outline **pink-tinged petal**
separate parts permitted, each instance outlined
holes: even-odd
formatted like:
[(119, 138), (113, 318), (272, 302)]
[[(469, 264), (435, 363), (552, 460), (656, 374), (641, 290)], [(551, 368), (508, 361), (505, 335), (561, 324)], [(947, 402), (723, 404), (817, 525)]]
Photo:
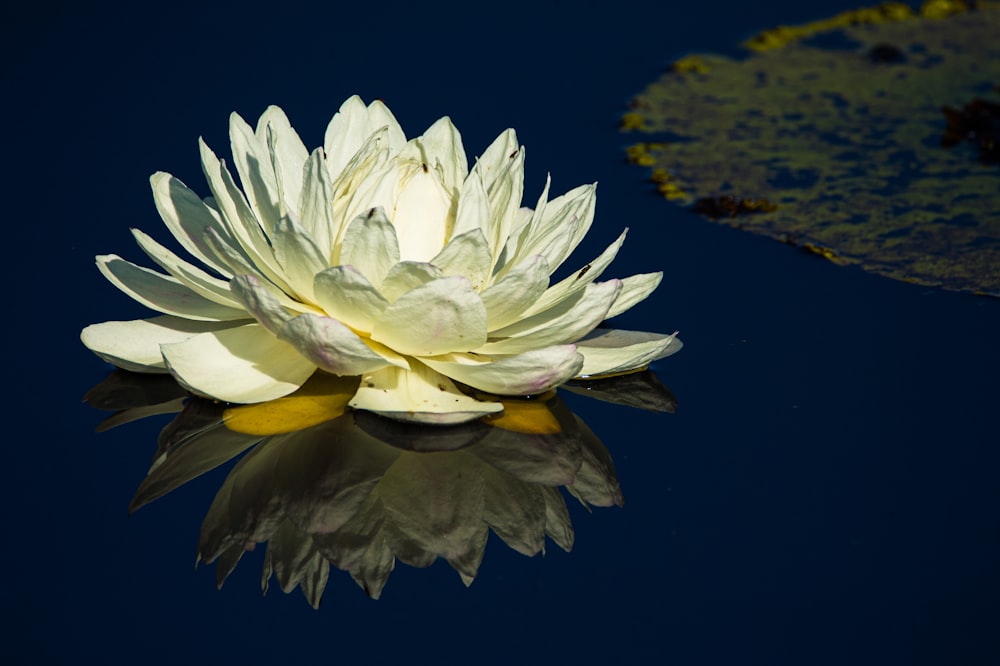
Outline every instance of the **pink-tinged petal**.
[(622, 279), (622, 289), (609, 311), (606, 318), (610, 319), (626, 311), (649, 296), (659, 285), (662, 280), (662, 272), (639, 274)]
[(213, 229), (224, 236), (229, 235), (218, 213), (205, 204), (199, 197), (178, 179), (164, 172), (158, 172), (149, 178), (155, 204), (160, 216), (174, 237), (186, 251), (225, 278), (231, 277), (232, 273), (207, 242), (205, 236), (208, 229)]
[(137, 301), (156, 311), (189, 319), (207, 321), (228, 321), (246, 318), (246, 313), (238, 308), (225, 306), (207, 299), (176, 279), (136, 265), (126, 261), (115, 255), (103, 255), (96, 258), (98, 267), (104, 276), (117, 287)]
[(621, 280), (611, 280), (606, 282), (588, 285), (586, 289), (554, 307), (504, 328), (490, 333), (490, 342), (472, 351), (489, 355), (514, 354), (550, 346), (574, 342), (589, 333), (606, 318), (607, 313), (621, 289)]
[(428, 356), (457, 351), (465, 351), (479, 347), (486, 341), (486, 310), (481, 299), (466, 278), (455, 276), (431, 281), (406, 293), (384, 310), (373, 325), (372, 338), (403, 354), (417, 356)]
[(304, 314), (289, 320), (282, 327), (279, 334), (282, 339), (288, 341), (307, 359), (321, 369), (336, 375), (357, 375), (378, 370), (389, 365), (390, 361), (377, 353), (349, 328), (335, 319), (311, 314)]
[(501, 403), (479, 401), (461, 392), (450, 379), (418, 363), (414, 363), (411, 372), (395, 367), (391, 367), (363, 375), (361, 385), (350, 406), (356, 409), (371, 411), (401, 421), (446, 425), (469, 421), (503, 410)]
[(329, 316), (340, 321), (357, 330), (370, 333), (375, 319), (382, 313), (389, 303), (358, 269), (350, 265), (332, 267), (321, 272), (315, 276), (314, 291), (318, 303)]
[(257, 321), (262, 326), (273, 335), (278, 335), (284, 324), (293, 317), (282, 305), (276, 296), (254, 276), (245, 275), (234, 277), (230, 284), (233, 295), (243, 304), (246, 309)]
[(212, 322), (196, 321), (170, 316), (160, 316), (149, 319), (126, 321), (111, 321), (87, 326), (81, 333), (81, 342), (102, 359), (122, 369), (137, 372), (167, 372), (160, 349), (160, 345), (185, 340), (196, 334), (244, 325), (247, 321), (233, 322)]
[(290, 344), (277, 338), (256, 322), (248, 325), (195, 335), (181, 342), (162, 344), (161, 350), (168, 369), (184, 387), (199, 395), (233, 403), (255, 403), (278, 398), (295, 391), (316, 371), (316, 365), (305, 358)]
[(676, 337), (676, 333), (669, 335), (636, 331), (610, 329), (594, 331), (591, 335), (577, 343), (577, 348), (584, 357), (584, 364), (578, 375), (584, 377), (622, 373), (640, 369), (657, 360), (673, 354), (681, 349), (682, 343)]
[(534, 350), (513, 356), (503, 357), (496, 360), (470, 354), (453, 354), (421, 360), (431, 368), (453, 379), (483, 391), (499, 395), (514, 396), (535, 395), (554, 388), (579, 375), (585, 359), (573, 345), (558, 345)]
[(480, 294), (487, 309), (488, 330), (492, 331), (502, 328), (519, 320), (522, 314), (534, 304), (548, 286), (550, 272), (547, 263), (543, 257), (536, 255), (521, 262), (498, 281)]
[(341, 265), (352, 265), (364, 275), (372, 285), (378, 287), (386, 277), (389, 271), (400, 259), (400, 248), (395, 228), (387, 217), (383, 208), (373, 208), (358, 216), (351, 222), (344, 233), (337, 262)]

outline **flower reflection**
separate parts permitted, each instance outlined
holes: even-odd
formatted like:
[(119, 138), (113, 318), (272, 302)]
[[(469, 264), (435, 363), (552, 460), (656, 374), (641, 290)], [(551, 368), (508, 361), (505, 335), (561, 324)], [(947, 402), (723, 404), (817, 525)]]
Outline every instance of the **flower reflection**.
[[(403, 423), (347, 407), (359, 380), (318, 373), (295, 394), (266, 403), (235, 406), (193, 397), (168, 377), (116, 371), (89, 392), (86, 399), (95, 407), (116, 412), (99, 427), (103, 429), (155, 414), (178, 413), (160, 433), (156, 455), (130, 506), (131, 512), (244, 452), (219, 489), (202, 524), (197, 559), (215, 564), (220, 587), (245, 553), (265, 543), (262, 585), (266, 592), (273, 577), (285, 593), (300, 587), (311, 605), (318, 606), (332, 567), (348, 572), (370, 597), (378, 598), (397, 561), (426, 568), (439, 557), (449, 562), (468, 586), (477, 574), (490, 530), (512, 549), (529, 556), (544, 552), (547, 538), (568, 552), (575, 536), (561, 487), (586, 506), (622, 506), (623, 499), (612, 461), (604, 445), (554, 392), (529, 400), (506, 401), (503, 413), (448, 428)], [(674, 397), (648, 372), (617, 378), (635, 404), (661, 411), (673, 411)], [(583, 388), (600, 399), (615, 400), (614, 378)]]

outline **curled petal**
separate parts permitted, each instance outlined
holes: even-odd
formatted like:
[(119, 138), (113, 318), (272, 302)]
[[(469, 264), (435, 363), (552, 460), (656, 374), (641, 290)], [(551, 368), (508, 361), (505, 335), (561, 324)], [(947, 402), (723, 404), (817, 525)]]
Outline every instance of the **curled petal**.
[(465, 277), (445, 277), (427, 283), (408, 292), (386, 308), (375, 321), (372, 330), (372, 338), (403, 354), (418, 356), (429, 356), (455, 351), (463, 351), (477, 348), (486, 342), (486, 310), (482, 301)]
[(279, 333), (280, 337), (290, 343), (306, 358), (317, 367), (336, 375), (359, 375), (386, 367), (390, 361), (374, 351), (360, 337), (339, 321), (326, 317), (310, 314), (303, 314), (284, 323)]
[(609, 311), (606, 318), (610, 319), (626, 311), (649, 296), (659, 285), (662, 280), (662, 272), (639, 274), (622, 279), (622, 289)]
[(412, 422), (439, 424), (453, 424), (473, 420), (487, 414), (502, 411), (503, 407), (501, 403), (479, 401), (461, 392), (449, 378), (416, 362), (411, 372), (395, 367), (388, 367), (373, 373), (363, 375), (361, 385), (350, 405), (355, 408), (375, 412), (397, 420)]
[(577, 343), (577, 348), (584, 357), (584, 362), (579, 374), (582, 377), (623, 373), (641, 369), (654, 361), (678, 352), (683, 344), (676, 337), (676, 333), (670, 335), (633, 331), (610, 329), (597, 331)]
[(180, 342), (163, 344), (161, 350), (167, 367), (182, 385), (199, 395), (235, 403), (247, 403), (262, 402), (287, 395), (300, 387), (316, 371), (316, 365), (304, 358), (294, 346), (277, 338), (256, 322), (242, 326), (198, 334)]
[(532, 350), (525, 353), (494, 360), (470, 354), (452, 354), (421, 360), (437, 371), (465, 384), (481, 390), (499, 395), (535, 395), (554, 388), (578, 375), (584, 364), (584, 359), (574, 345), (561, 345)]

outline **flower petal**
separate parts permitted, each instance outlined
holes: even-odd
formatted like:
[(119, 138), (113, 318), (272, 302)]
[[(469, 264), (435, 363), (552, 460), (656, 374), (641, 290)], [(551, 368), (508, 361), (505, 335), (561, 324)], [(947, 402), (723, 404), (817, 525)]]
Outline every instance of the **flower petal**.
[(453, 236), (457, 236), (475, 229), (480, 229), (485, 233), (489, 231), (490, 217), (490, 208), (488, 196), (483, 179), (481, 171), (477, 169), (471, 172), (463, 183), (459, 196), (455, 220), (452, 232)]
[(199, 268), (185, 261), (149, 236), (138, 229), (132, 229), (133, 236), (143, 251), (160, 266), (175, 278), (203, 297), (219, 304), (239, 309), (240, 305), (230, 292), (228, 281), (221, 280), (211, 275)]
[(126, 321), (110, 321), (88, 326), (81, 331), (81, 342), (102, 359), (120, 368), (135, 372), (167, 372), (160, 349), (160, 344), (179, 342), (197, 334), (241, 325), (246, 322), (204, 322), (169, 316), (159, 316), (150, 319)]
[(339, 255), (336, 259), (337, 264), (354, 266), (375, 286), (381, 285), (389, 270), (400, 261), (400, 250), (396, 230), (387, 217), (383, 209), (380, 207), (371, 209), (355, 218), (347, 228), (342, 241)]
[(390, 215), (399, 240), (400, 254), (402, 259), (417, 261), (428, 261), (441, 251), (453, 227), (455, 214), (457, 209), (454, 193), (448, 191), (441, 174), (424, 161), (416, 160), (406, 160), (399, 163), (399, 183)]
[(609, 319), (623, 313), (649, 296), (659, 285), (662, 280), (662, 272), (654, 272), (656, 273), (638, 274), (622, 279), (622, 289), (609, 311), (606, 318)]
[(207, 299), (176, 279), (126, 261), (115, 255), (101, 255), (96, 258), (98, 267), (104, 276), (117, 287), (135, 300), (156, 311), (189, 319), (208, 321), (228, 321), (246, 318), (246, 312), (234, 307), (225, 306)]
[(374, 321), (389, 304), (389, 303), (355, 266), (332, 266), (316, 275), (314, 289), (317, 302), (330, 317), (337, 319), (357, 330), (370, 333)]
[(389, 367), (363, 376), (360, 388), (350, 404), (355, 409), (368, 410), (400, 421), (440, 424), (453, 424), (473, 420), (487, 414), (502, 411), (503, 407), (501, 403), (479, 401), (459, 391), (451, 380), (416, 362), (411, 372), (395, 367)]
[(478, 389), (499, 395), (512, 396), (536, 395), (556, 387), (578, 375), (584, 363), (584, 358), (573, 345), (561, 345), (536, 349), (517, 355), (494, 360), (470, 354), (451, 354), (434, 358), (422, 358), (423, 362), (433, 369), (453, 379)]
[(473, 289), (478, 292), (484, 288), (488, 277), (490, 273), (491, 259), (490, 249), (481, 229), (475, 229), (452, 238), (440, 253), (430, 260), (430, 263), (440, 268), (444, 276), (465, 276), (471, 281)]
[(276, 296), (254, 276), (248, 275), (234, 277), (230, 284), (230, 288), (234, 296), (239, 299), (249, 313), (267, 330), (273, 335), (278, 335), (285, 323), (292, 317), (282, 305)]
[(289, 342), (306, 358), (317, 367), (336, 375), (357, 375), (378, 370), (389, 365), (390, 361), (375, 352), (356, 334), (344, 324), (332, 318), (309, 314), (303, 314), (286, 322), (279, 332), (279, 337)]
[(264, 142), (260, 141), (248, 124), (238, 114), (234, 113), (230, 115), (230, 134), (232, 155), (249, 204), (262, 224), (266, 233), (271, 234), (280, 216), (278, 202), (278, 189), (269, 153)]
[(591, 331), (606, 318), (607, 313), (621, 289), (621, 280), (611, 280), (606, 282), (591, 284), (582, 292), (541, 313), (528, 317), (512, 325), (491, 333), (492, 341), (473, 351), (489, 355), (520, 353), (535, 349), (576, 341)]
[(155, 204), (160, 216), (172, 234), (185, 250), (224, 277), (229, 278), (232, 274), (207, 242), (205, 238), (206, 229), (211, 228), (224, 235), (228, 235), (218, 213), (205, 204), (199, 197), (182, 182), (171, 175), (163, 172), (158, 172), (149, 178)]
[(182, 385), (197, 394), (233, 403), (255, 403), (282, 397), (299, 388), (316, 370), (316, 365), (306, 359), (290, 344), (277, 338), (256, 322), (242, 326), (195, 335), (184, 341), (162, 345), (161, 350), (168, 369)]
[(437, 266), (424, 262), (403, 261), (392, 267), (382, 283), (379, 291), (389, 302), (393, 302), (406, 293), (417, 287), (445, 276)]
[(317, 148), (310, 156), (306, 163), (301, 199), (298, 206), (300, 218), (304, 228), (324, 257), (324, 263), (328, 264), (333, 254), (333, 246), (337, 228), (333, 215), (334, 190), (322, 149)]
[(526, 315), (532, 315), (547, 309), (586, 288), (588, 284), (600, 277), (603, 272), (613, 260), (623, 244), (628, 231), (627, 227), (614, 242), (610, 245), (594, 260), (575, 273), (562, 280), (545, 291), (532, 307), (527, 310)]
[(315, 275), (329, 266), (327, 255), (316, 244), (303, 226), (292, 213), (280, 219), (276, 226), (273, 241), (274, 253), (277, 260), (281, 265), (290, 287), (301, 301), (314, 303), (313, 286)]
[(468, 174), (468, 165), (465, 151), (460, 134), (449, 117), (445, 116), (433, 123), (424, 133), (419, 140), (432, 167), (438, 162), (441, 166), (444, 185), (454, 198), (461, 188)]
[(308, 151), (298, 135), (292, 127), (284, 111), (279, 107), (273, 105), (268, 107), (258, 120), (256, 135), (261, 144), (268, 146), (277, 182), (280, 184), (281, 201), (287, 206), (296, 206), (300, 200), (303, 183), (303, 168), (309, 155)]
[(372, 338), (403, 354), (418, 356), (429, 356), (455, 351), (463, 351), (477, 348), (486, 342), (486, 308), (467, 278), (457, 276), (433, 280), (404, 294), (384, 310), (373, 325)]
[(583, 355), (585, 360), (579, 375), (583, 377), (612, 374), (637, 370), (654, 361), (677, 352), (683, 345), (674, 332), (672, 335), (612, 329), (594, 331), (591, 335), (577, 343), (577, 348)]
[(494, 331), (517, 321), (524, 312), (535, 303), (548, 286), (550, 272), (547, 263), (543, 257), (536, 255), (523, 261), (507, 273), (503, 278), (481, 293), (481, 297), (487, 309), (487, 326), (489, 331)]

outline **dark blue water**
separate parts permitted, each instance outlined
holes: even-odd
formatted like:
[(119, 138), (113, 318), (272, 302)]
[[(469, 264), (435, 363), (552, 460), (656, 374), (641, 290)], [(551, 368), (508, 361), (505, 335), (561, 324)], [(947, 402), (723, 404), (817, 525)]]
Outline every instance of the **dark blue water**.
[[(294, 3), (176, 4), (125, 9), (40, 6), (7, 13), (4, 30), (7, 281), (15, 300), (8, 314), (8, 405), (5, 562), (8, 582), (5, 663), (476, 663), (875, 664), (996, 664), (1000, 549), (997, 425), (1000, 302), (888, 281), (693, 217), (651, 194), (638, 168), (626, 165), (616, 123), (627, 102), (671, 60), (693, 50), (723, 51), (763, 26), (818, 18), (852, 6), (826, 1), (753, 10), (746, 3), (610, 5), (590, 10), (571, 2), (514, 2), (479, 6), (424, 3), (304, 6)], [(577, 543), (569, 554), (550, 544), (545, 557), (524, 558), (491, 537), (478, 577), (469, 589), (443, 561), (423, 570), (398, 565), (379, 601), (370, 600), (346, 575), (333, 572), (320, 610), (311, 609), (300, 593), (260, 592), (261, 552), (248, 554), (220, 592), (213, 567), (193, 568), (200, 523), (228, 469), (218, 469), (128, 517), (125, 510), (152, 457), (162, 417), (94, 435), (102, 414), (80, 400), (108, 369), (78, 344), (79, 329), (91, 322), (147, 316), (144, 310), (105, 282), (93, 265), (93, 255), (113, 252), (140, 262), (130, 225), (166, 240), (147, 186), (150, 173), (166, 169), (203, 193), (196, 138), (226, 153), (228, 113), (254, 118), (270, 103), (282, 105), (308, 146), (320, 145), (327, 120), (346, 97), (384, 98), (410, 136), (450, 114), (473, 156), (509, 125), (527, 148), (526, 200), (533, 201), (551, 171), (554, 193), (599, 180), (597, 222), (569, 268), (584, 264), (629, 225), (631, 235), (608, 276), (664, 270), (661, 289), (615, 323), (622, 328), (681, 332), (686, 348), (654, 368), (679, 401), (676, 415), (644, 413), (568, 395), (566, 400), (601, 438), (614, 459), (626, 504), (589, 512), (570, 502)]]

